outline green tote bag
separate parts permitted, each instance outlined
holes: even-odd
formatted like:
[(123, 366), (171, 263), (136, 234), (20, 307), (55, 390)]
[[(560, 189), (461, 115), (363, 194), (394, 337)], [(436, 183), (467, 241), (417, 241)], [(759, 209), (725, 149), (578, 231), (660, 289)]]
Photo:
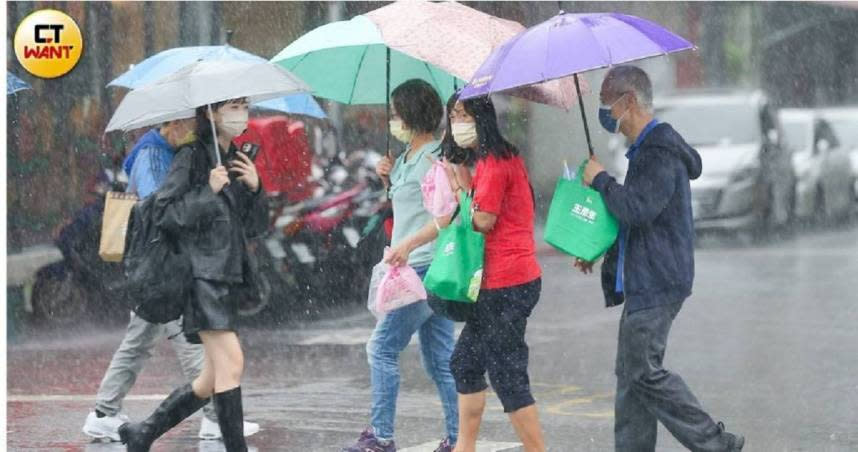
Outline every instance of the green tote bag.
[(544, 240), (551, 245), (563, 252), (589, 262), (594, 261), (604, 254), (616, 240), (619, 228), (618, 222), (608, 210), (599, 192), (582, 184), (582, 177), (586, 161), (578, 169), (577, 176), (573, 179), (562, 177), (558, 180), (549, 211), (544, 234)]
[(450, 225), (440, 231), (435, 247), (435, 255), (424, 279), (424, 285), (428, 292), (444, 300), (471, 303), (476, 302), (482, 282), (485, 239), (483, 235), (473, 229), (471, 208), (472, 198), (462, 193), (460, 198), (459, 209), (459, 214)]

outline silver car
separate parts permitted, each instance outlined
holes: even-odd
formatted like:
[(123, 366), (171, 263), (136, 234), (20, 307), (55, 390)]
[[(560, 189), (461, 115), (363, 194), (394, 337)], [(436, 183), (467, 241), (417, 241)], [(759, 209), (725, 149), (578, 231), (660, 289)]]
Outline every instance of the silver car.
[(858, 107), (832, 107), (818, 110), (820, 115), (829, 122), (835, 134), (840, 142), (841, 147), (848, 152), (853, 179), (853, 186), (854, 200), (858, 203)]
[[(671, 124), (701, 156), (703, 169), (701, 177), (691, 182), (693, 210), (696, 230), (734, 230), (763, 231), (785, 226), (790, 222), (795, 181), (788, 151), (780, 146), (780, 132), (777, 119), (764, 94), (758, 91), (752, 92), (723, 91), (688, 93), (661, 98), (655, 105), (656, 118)], [(615, 162), (614, 167), (623, 163)]]
[(823, 221), (829, 218), (842, 218), (851, 212), (854, 196), (854, 178), (848, 153), (840, 144), (840, 141), (829, 123), (818, 111), (810, 109), (782, 109), (779, 114), (784, 133), (785, 144), (792, 150), (793, 156), (792, 161), (797, 178), (795, 211), (797, 218), (812, 222)]

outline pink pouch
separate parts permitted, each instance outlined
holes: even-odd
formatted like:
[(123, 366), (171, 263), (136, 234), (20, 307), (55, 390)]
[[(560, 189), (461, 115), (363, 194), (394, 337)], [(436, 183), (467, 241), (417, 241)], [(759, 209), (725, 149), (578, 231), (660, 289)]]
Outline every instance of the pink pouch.
[(378, 286), (377, 291), (376, 310), (381, 313), (385, 314), (395, 309), (423, 300), (427, 299), (427, 294), (422, 281), (413, 268), (407, 265), (398, 267), (390, 267), (388, 271), (382, 278)]
[(453, 192), (450, 187), (449, 180), (441, 159), (434, 161), (432, 166), (427, 172), (422, 181), (421, 188), (424, 206), (429, 213), (436, 217), (442, 217), (452, 214), (457, 204), (457, 200)]

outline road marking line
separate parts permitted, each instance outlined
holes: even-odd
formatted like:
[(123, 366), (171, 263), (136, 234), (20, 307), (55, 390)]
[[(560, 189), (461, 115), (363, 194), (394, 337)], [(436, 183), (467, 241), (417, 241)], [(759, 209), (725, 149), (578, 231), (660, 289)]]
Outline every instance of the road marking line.
[[(495, 452), (510, 451), (523, 445), (520, 443), (500, 442), (479, 441), (478, 440), (476, 450), (478, 452)], [(434, 441), (398, 450), (401, 452), (433, 452), (437, 448), (439, 443), (438, 441)]]
[[(11, 395), (7, 396), (7, 402), (40, 402), (69, 401), (94, 402), (96, 397), (92, 395), (56, 395), (45, 394), (41, 395)], [(130, 395), (125, 397), (125, 400), (148, 401), (152, 400), (159, 401), (166, 398), (169, 394), (152, 394), (150, 395)]]
[(592, 418), (612, 418), (614, 414), (613, 410), (593, 411), (579, 411), (574, 409), (578, 407), (586, 407), (592, 405), (595, 401), (610, 400), (615, 395), (611, 393), (594, 394), (588, 397), (580, 397), (566, 400), (551, 404), (544, 408), (545, 412), (556, 415), (571, 416), (578, 416)]

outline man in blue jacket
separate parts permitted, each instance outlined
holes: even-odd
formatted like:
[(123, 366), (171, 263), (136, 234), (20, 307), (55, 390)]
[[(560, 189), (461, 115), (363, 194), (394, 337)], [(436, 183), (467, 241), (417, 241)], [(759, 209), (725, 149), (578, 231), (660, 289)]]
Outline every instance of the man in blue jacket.
[[(609, 71), (601, 87), (599, 121), (611, 133), (622, 133), (632, 144), (626, 153), (629, 163), (626, 179), (622, 185), (607, 173), (595, 158), (590, 159), (584, 173), (584, 182), (600, 192), (609, 210), (620, 222), (620, 233), (616, 243), (607, 253), (602, 268), (602, 284), (608, 306), (625, 305), (620, 324), (616, 365), (617, 389), (615, 404), (615, 447), (617, 451), (654, 451), (659, 420), (686, 448), (695, 451), (740, 451), (744, 444), (744, 437), (727, 432), (707, 414), (680, 376), (662, 367), (670, 327), (686, 298), (691, 295), (694, 275), (694, 229), (692, 215), (690, 181), (700, 176), (702, 168), (701, 158), (669, 124), (659, 122), (652, 114), (652, 85), (646, 73), (635, 66), (618, 66)], [(592, 263), (577, 261), (575, 266), (586, 273), (592, 271)]]
[[(94, 438), (107, 438), (113, 441), (120, 441), (118, 427), (129, 421), (126, 415), (120, 414), (123, 400), (134, 384), (138, 375), (159, 338), (167, 336), (179, 359), (182, 370), (189, 382), (203, 370), (204, 352), (202, 345), (192, 344), (187, 341), (182, 331), (181, 318), (163, 325), (150, 323), (132, 313), (126, 334), (113, 357), (97, 393), (95, 409), (88, 415), (83, 428), (84, 433)], [(142, 136), (135, 145), (122, 165), (129, 178), (127, 192), (134, 192), (142, 199), (153, 193), (161, 186), (169, 172), (176, 150), (183, 144), (194, 141), (194, 118), (167, 122), (159, 129), (152, 129)], [(209, 403), (203, 408), (204, 414), (199, 435), (201, 439), (220, 439), (222, 435), (213, 409)], [(244, 422), (244, 432), (247, 437), (259, 431), (259, 424)]]

